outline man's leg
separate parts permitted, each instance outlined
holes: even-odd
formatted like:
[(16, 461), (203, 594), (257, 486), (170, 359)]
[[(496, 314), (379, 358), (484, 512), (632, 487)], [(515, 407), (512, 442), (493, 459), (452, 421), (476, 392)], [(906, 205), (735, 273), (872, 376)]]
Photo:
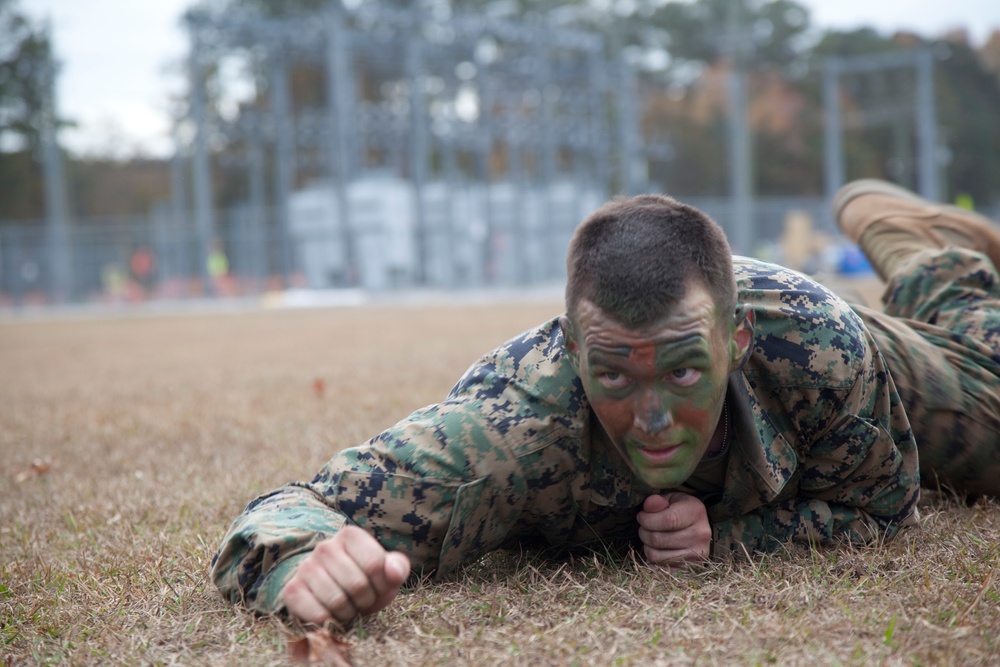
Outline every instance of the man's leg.
[(918, 444), (922, 476), (927, 484), (943, 483), (964, 492), (1000, 495), (1000, 277), (996, 268), (1000, 260), (1000, 234), (986, 218), (957, 208), (936, 206), (896, 186), (876, 181), (861, 181), (847, 185), (835, 199), (835, 211), (842, 231), (862, 248), (878, 273), (887, 280), (884, 314), (861, 308), (857, 310), (876, 336), (907, 409)]

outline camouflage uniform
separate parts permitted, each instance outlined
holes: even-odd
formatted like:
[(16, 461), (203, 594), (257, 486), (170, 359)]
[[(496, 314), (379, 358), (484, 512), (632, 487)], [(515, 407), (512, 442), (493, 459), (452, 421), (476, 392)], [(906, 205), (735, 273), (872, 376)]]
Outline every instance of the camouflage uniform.
[(1000, 303), (1000, 276), (990, 260), (979, 252), (953, 247), (941, 250), (931, 249), (918, 253), (889, 280), (884, 296), (884, 313), (861, 307), (855, 308), (874, 335), (892, 373), (919, 446), (921, 476), (926, 486), (946, 485), (963, 493), (1000, 495)]
[[(213, 562), (212, 577), (226, 597), (265, 614), (281, 610), (280, 592), (298, 565), (320, 541), (331, 536), (348, 521), (370, 531), (386, 547), (408, 553), (416, 571), (444, 575), (500, 546), (529, 538), (566, 546), (637, 537), (636, 513), (651, 490), (635, 479), (615, 449), (599, 433), (580, 381), (565, 353), (557, 318), (509, 341), (474, 364), (440, 404), (423, 408), (365, 444), (339, 453), (308, 483), (293, 483), (253, 501), (233, 524)], [(723, 486), (699, 493), (712, 520), (714, 555), (770, 550), (787, 541), (825, 543), (841, 537), (864, 542), (913, 522), (918, 491), (917, 449), (907, 416), (875, 340), (851, 307), (821, 286), (796, 273), (762, 262), (737, 258), (736, 269), (740, 298), (756, 310), (756, 341), (744, 366), (729, 377), (728, 399), (734, 419)]]

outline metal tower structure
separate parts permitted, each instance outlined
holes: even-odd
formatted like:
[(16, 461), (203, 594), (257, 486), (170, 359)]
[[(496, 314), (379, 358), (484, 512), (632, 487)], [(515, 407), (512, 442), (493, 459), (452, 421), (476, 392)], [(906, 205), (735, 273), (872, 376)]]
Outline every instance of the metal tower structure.
[[(442, 229), (429, 194), (433, 185), (448, 184), (452, 193), (463, 187), (503, 184), (515, 190), (515, 206), (527, 206), (527, 188), (548, 192), (558, 182), (605, 196), (613, 192), (637, 192), (645, 188), (643, 159), (664, 153), (663, 147), (645, 144), (640, 135), (636, 74), (622, 59), (608, 58), (601, 36), (541, 22), (524, 23), (451, 12), (419, 1), (403, 9), (367, 2), (349, 8), (339, 0), (331, 0), (321, 14), (274, 18), (234, 10), (189, 12), (185, 18), (190, 37), (190, 108), (193, 214), (205, 265), (217, 224), (212, 182), (214, 157), (224, 145), (245, 173), (253, 234), (276, 233), (270, 262), (287, 277), (297, 262), (291, 237), (290, 202), (296, 189), (317, 180), (327, 184), (338, 221), (338, 245), (345, 261), (343, 284), (358, 284), (363, 228), (350, 195), (353, 182), (370, 174), (389, 174), (412, 187), (412, 229), (416, 261), (412, 284), (434, 283), (429, 267), (441, 260), (433, 249), (448, 243), (454, 229)], [(481, 262), (494, 262), (495, 239), (501, 230), (513, 238), (530, 233), (541, 239), (534, 256), (521, 256), (519, 274), (534, 280), (558, 277), (566, 240), (580, 217), (545, 194), (541, 199), (541, 229), (518, 229), (530, 216), (500, 210), (492, 197), (485, 197), (476, 216), (484, 227)], [(253, 74), (253, 94), (227, 115), (219, 111), (219, 100), (226, 85), (220, 63), (236, 58)], [(292, 81), (304, 71), (320, 72), (312, 95), (301, 96), (302, 83)], [(558, 262), (536, 261), (557, 256)]]
[[(824, 76), (825, 136), (825, 189), (828, 200), (832, 200), (833, 195), (845, 182), (845, 171), (843, 148), (843, 132), (844, 124), (841, 96), (841, 80), (846, 77), (873, 77), (892, 70), (912, 69), (916, 77), (908, 94), (900, 96), (882, 91), (878, 105), (865, 104), (863, 100), (858, 102), (859, 108), (853, 112), (854, 125), (871, 125), (877, 123), (891, 123), (897, 132), (904, 132), (906, 116), (912, 116), (916, 140), (917, 188), (922, 196), (934, 201), (940, 199), (938, 167), (937, 125), (933, 83), (933, 54), (927, 47), (916, 50), (847, 58), (834, 57), (827, 59)], [(905, 149), (908, 139), (904, 137), (896, 142)]]

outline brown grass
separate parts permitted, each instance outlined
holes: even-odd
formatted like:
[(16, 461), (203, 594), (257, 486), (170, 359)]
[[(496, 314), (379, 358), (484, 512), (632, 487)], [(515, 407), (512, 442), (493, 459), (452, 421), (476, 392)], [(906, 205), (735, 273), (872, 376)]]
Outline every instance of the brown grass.
[[(556, 302), (525, 305), (386, 307), (190, 316), (0, 322), (0, 664), (189, 664), (284, 665), (288, 631), (273, 621), (256, 619), (223, 603), (206, 576), (208, 562), (228, 524), (253, 496), (291, 479), (307, 478), (337, 450), (363, 440), (420, 405), (438, 400), (479, 353), (559, 311)], [(407, 590), (389, 610), (352, 629), (347, 636), (355, 664), (709, 665), (713, 664), (988, 665), (1000, 659), (1000, 504), (982, 501), (970, 507), (942, 495), (924, 500), (922, 525), (888, 545), (865, 549), (799, 550), (677, 574), (647, 567), (634, 554), (605, 551), (549, 561), (537, 553), (498, 552), (445, 583)], [(33, 459), (49, 457), (52, 467), (41, 475), (30, 472)], [(326, 384), (321, 398), (314, 391), (317, 378)]]

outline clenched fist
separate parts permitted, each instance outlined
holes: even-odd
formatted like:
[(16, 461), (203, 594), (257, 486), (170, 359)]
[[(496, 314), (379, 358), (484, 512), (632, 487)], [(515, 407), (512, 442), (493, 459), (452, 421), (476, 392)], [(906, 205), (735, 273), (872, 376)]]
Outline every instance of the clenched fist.
[(348, 623), (360, 615), (372, 614), (384, 608), (394, 599), (410, 572), (410, 561), (404, 553), (388, 552), (368, 533), (354, 525), (347, 525), (331, 538), (323, 541), (305, 558), (282, 592), (282, 598), (289, 613), (300, 621), (320, 625), (331, 619), (344, 624)]
[(644, 502), (642, 511), (638, 512), (639, 536), (644, 546), (644, 553), (652, 563), (675, 567), (682, 566), (688, 563), (706, 561), (710, 555), (712, 531), (704, 504), (696, 497), (681, 492), (674, 492), (663, 495), (651, 495)]

